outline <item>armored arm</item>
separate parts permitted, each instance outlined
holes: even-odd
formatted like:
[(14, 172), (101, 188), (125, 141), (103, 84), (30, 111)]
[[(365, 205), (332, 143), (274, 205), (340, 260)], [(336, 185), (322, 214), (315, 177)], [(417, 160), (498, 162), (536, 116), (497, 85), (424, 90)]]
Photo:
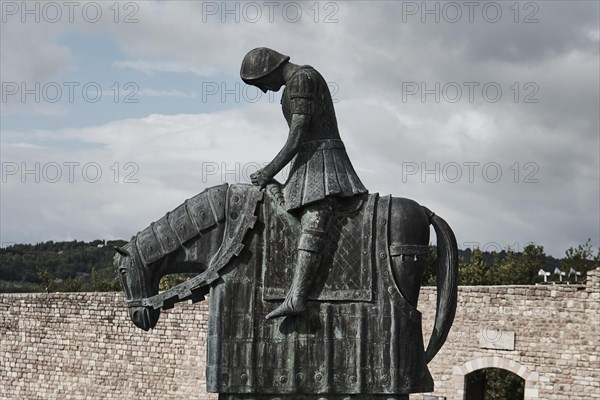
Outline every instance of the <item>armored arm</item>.
[(287, 84), (286, 90), (289, 95), (289, 111), (291, 115), (290, 128), (288, 138), (284, 146), (270, 163), (251, 177), (253, 183), (263, 187), (284, 167), (290, 162), (299, 151), (304, 140), (308, 137), (312, 118), (314, 113), (314, 102), (316, 90), (314, 79), (305, 71), (300, 71), (293, 76)]
[(287, 140), (284, 146), (270, 163), (261, 170), (263, 175), (270, 180), (274, 176), (286, 165), (290, 162), (297, 153), (303, 140), (301, 140), (308, 128), (310, 120), (310, 115), (306, 114), (293, 114), (291, 121), (289, 135)]

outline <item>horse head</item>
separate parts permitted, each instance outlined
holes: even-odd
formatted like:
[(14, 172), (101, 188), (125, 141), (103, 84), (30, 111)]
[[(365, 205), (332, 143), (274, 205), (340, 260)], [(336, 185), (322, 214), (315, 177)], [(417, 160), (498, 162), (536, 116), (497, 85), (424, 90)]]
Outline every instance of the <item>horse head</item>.
[(135, 243), (133, 240), (123, 248), (114, 248), (118, 252), (114, 257), (114, 264), (122, 287), (126, 295), (126, 302), (131, 320), (138, 327), (146, 331), (155, 327), (158, 321), (160, 314), (160, 309), (156, 310), (152, 307), (143, 305), (142, 300), (158, 293), (158, 282), (151, 270), (150, 266), (144, 264), (137, 253)]
[[(251, 198), (259, 202), (259, 190), (249, 185), (235, 185), (231, 189), (227, 183), (207, 189), (189, 199), (133, 237), (130, 242), (121, 248), (115, 248), (114, 264), (125, 294), (130, 316), (135, 325), (146, 331), (155, 327), (160, 315), (160, 309), (171, 308), (174, 303), (187, 300), (197, 301), (202, 300), (206, 290), (199, 287), (211, 282), (218, 273), (213, 270), (205, 271), (213, 261), (215, 267), (228, 261), (235, 252), (225, 252), (224, 256), (214, 261), (213, 256), (222, 246), (227, 198), (228, 194), (233, 204), (246, 204), (242, 199)], [(158, 293), (160, 279), (165, 275), (177, 273), (197, 273), (204, 273), (162, 293)], [(246, 221), (249, 216), (239, 219)], [(253, 194), (246, 197), (248, 191)]]

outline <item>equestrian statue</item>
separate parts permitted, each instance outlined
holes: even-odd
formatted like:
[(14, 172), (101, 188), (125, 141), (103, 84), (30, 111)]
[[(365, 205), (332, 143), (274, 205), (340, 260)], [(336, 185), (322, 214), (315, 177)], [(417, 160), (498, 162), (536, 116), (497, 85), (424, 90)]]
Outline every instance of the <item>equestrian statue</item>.
[[(332, 98), (323, 76), (311, 66), (291, 64), (290, 57), (268, 48), (254, 48), (243, 58), (240, 75), (243, 81), (264, 91), (277, 91), (285, 85), (281, 105), (289, 130), (287, 142), (271, 162), (251, 176), (252, 184), (224, 184), (206, 189), (151, 224), (117, 252), (114, 262), (124, 290), (130, 317), (137, 327), (147, 331), (156, 325), (161, 309), (168, 309), (182, 301), (209, 301), (209, 317), (206, 376), (208, 392), (218, 393), (221, 400), (407, 400), (409, 393), (433, 392), (433, 380), (427, 366), (445, 342), (455, 315), (457, 296), (458, 252), (454, 233), (443, 219), (411, 199), (369, 193), (359, 178), (340, 138)], [(430, 224), (437, 236), (437, 307), (433, 331), (426, 349), (423, 342), (421, 314), (416, 307), (429, 248)], [(169, 290), (158, 292), (160, 278), (173, 273), (190, 273), (193, 277)], [(273, 177), (291, 162), (290, 175), (282, 185)]]

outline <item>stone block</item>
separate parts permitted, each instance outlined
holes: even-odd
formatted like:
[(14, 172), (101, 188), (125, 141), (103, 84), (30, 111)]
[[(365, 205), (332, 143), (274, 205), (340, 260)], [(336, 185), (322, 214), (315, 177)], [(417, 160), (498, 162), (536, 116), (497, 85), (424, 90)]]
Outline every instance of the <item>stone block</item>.
[(515, 350), (515, 332), (506, 330), (481, 329), (479, 335), (479, 347), (483, 349), (513, 350)]

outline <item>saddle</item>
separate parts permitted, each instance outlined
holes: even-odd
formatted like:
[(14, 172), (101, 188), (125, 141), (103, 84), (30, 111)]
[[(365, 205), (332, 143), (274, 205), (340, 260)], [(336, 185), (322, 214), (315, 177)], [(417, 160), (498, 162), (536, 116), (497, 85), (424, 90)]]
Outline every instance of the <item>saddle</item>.
[[(322, 261), (311, 284), (310, 300), (331, 301), (371, 301), (373, 273), (372, 259), (374, 206), (378, 195), (373, 193), (347, 198), (339, 198), (328, 235), (327, 247), (323, 253)], [(265, 222), (263, 269), (263, 300), (268, 301), (284, 299), (292, 281), (296, 262), (298, 239), (300, 235), (300, 222), (281, 207), (276, 197), (266, 196), (263, 205), (264, 224)]]

